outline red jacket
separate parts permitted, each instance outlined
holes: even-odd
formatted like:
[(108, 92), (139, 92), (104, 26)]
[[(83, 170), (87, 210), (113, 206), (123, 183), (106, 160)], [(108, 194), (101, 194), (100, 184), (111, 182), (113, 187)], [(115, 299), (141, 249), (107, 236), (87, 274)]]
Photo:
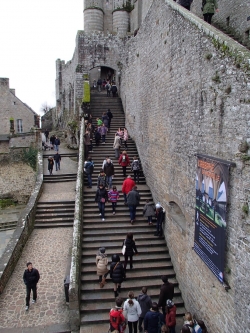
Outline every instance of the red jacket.
[(176, 307), (174, 304), (174, 306), (168, 309), (168, 313), (166, 315), (166, 325), (169, 327), (174, 327), (176, 324)]
[(136, 184), (131, 178), (126, 178), (123, 183), (122, 188), (122, 193), (124, 193), (128, 194), (133, 188)]
[[(126, 153), (125, 155), (121, 154), (119, 158), (118, 163), (122, 166), (126, 166), (130, 165), (130, 161), (128, 156)], [(123, 161), (123, 157), (125, 156), (125, 161)]]

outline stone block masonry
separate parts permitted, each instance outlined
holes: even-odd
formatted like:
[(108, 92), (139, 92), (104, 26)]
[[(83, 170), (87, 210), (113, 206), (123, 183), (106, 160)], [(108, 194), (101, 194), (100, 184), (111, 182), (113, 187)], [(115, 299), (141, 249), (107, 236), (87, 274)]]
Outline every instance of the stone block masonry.
[[(121, 80), (121, 95), (126, 115), (126, 126), (137, 144), (145, 175), (155, 200), (161, 202), (167, 211), (165, 234), (187, 309), (204, 319), (211, 332), (249, 332), (249, 317), (248, 302), (250, 295), (248, 286), (250, 254), (248, 229), (249, 219), (242, 211), (243, 202), (248, 201), (249, 173), (249, 164), (242, 161), (242, 153), (237, 149), (241, 142), (249, 140), (250, 95), (249, 86), (249, 65), (250, 53), (232, 40), (173, 2), (160, 0), (154, 1), (136, 37), (127, 42), (121, 61), (123, 66)], [(197, 159), (196, 153), (201, 153), (236, 162), (236, 168), (230, 169), (230, 185), (227, 233), (225, 276), (231, 288), (228, 293), (192, 249), (194, 240), (195, 179)], [(178, 205), (183, 216), (184, 224), (178, 223), (171, 213), (171, 204)]]

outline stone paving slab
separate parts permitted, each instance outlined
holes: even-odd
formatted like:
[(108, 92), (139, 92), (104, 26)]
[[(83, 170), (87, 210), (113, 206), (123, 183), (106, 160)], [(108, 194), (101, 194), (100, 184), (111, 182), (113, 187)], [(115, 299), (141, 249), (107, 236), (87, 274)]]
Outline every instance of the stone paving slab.
[[(29, 332), (63, 332), (69, 330), (69, 314), (67, 305), (65, 304), (64, 287), (63, 283), (65, 275), (68, 258), (70, 255), (70, 249), (72, 245), (72, 228), (57, 228), (53, 229), (37, 229), (33, 231), (26, 245), (15, 269), (4, 291), (0, 296), (0, 332), (3, 333), (2, 329), (9, 328), (20, 330), (12, 332), (27, 332), (23, 329), (33, 328)], [(38, 284), (38, 296), (37, 303), (31, 305), (29, 311), (25, 311), (25, 286), (22, 279), (24, 270), (26, 266), (26, 261), (31, 261), (35, 267), (39, 270), (41, 278)], [(60, 325), (63, 329), (53, 331), (54, 325)], [(34, 328), (40, 327), (44, 327), (43, 330), (35, 331)]]

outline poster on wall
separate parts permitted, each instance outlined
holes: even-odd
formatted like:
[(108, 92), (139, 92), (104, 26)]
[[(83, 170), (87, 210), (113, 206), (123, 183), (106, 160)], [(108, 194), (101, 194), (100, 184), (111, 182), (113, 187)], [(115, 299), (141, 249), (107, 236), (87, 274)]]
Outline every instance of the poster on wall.
[(195, 228), (194, 243), (194, 250), (200, 257), (219, 280), (221, 282), (223, 282), (224, 276), (225, 249), (225, 241), (227, 222), (227, 207), (228, 195), (229, 169), (232, 163), (214, 158), (204, 155), (197, 155), (196, 190)]

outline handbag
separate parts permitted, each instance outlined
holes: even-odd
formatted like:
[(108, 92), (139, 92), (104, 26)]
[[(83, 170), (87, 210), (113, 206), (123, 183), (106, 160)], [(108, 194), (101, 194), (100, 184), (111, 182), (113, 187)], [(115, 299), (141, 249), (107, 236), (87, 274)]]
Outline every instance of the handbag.
[(101, 198), (100, 202), (105, 203), (106, 199), (105, 201), (105, 198)]
[(125, 239), (123, 245), (122, 250), (122, 254), (125, 255), (126, 250)]

